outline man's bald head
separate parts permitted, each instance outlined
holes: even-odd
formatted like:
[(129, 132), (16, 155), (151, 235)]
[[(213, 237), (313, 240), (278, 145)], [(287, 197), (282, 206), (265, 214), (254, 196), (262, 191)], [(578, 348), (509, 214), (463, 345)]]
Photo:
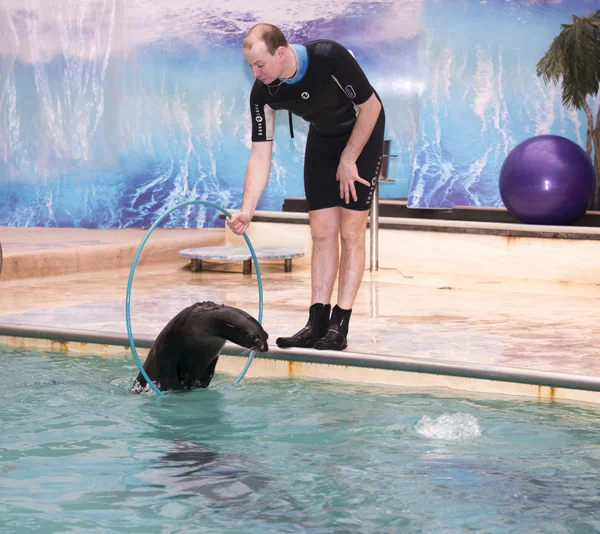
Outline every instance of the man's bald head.
[(276, 50), (281, 46), (286, 47), (288, 46), (287, 40), (280, 29), (276, 26), (266, 23), (259, 23), (254, 26), (248, 31), (244, 40), (243, 47), (244, 49), (251, 50), (255, 43), (262, 41), (265, 45), (270, 55), (274, 55)]

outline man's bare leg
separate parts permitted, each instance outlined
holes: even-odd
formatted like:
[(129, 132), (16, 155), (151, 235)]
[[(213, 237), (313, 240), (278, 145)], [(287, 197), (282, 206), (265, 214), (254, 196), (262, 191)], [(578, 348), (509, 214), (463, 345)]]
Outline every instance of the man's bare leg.
[(346, 348), (349, 323), (353, 305), (364, 274), (366, 223), (369, 211), (357, 211), (342, 208), (340, 218), (340, 229), (342, 246), (338, 285), (338, 301), (333, 310), (328, 330), (325, 336), (315, 343), (313, 347), (322, 350), (342, 350)]
[(363, 278), (365, 265), (365, 253), (366, 225), (369, 211), (357, 211), (341, 208), (341, 261), (339, 270), (338, 297), (337, 304), (341, 309), (351, 310)]
[(316, 341), (325, 335), (329, 322), (331, 297), (339, 266), (339, 241), (341, 208), (337, 207), (309, 211), (309, 217), (312, 241), (311, 276), (311, 304), (308, 321), (305, 327), (293, 336), (276, 339), (277, 345), (283, 348), (296, 347), (308, 348), (313, 346)]
[(330, 304), (334, 284), (338, 273), (339, 259), (339, 243), (341, 208), (333, 207), (309, 212), (309, 217), (312, 241), (311, 282), (311, 304), (319, 303)]

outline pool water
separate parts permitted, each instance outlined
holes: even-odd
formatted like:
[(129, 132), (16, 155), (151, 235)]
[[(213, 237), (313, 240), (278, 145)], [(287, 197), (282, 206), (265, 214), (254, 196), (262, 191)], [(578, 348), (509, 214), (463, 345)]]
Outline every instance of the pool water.
[(0, 413), (0, 531), (5, 532), (277, 532), (544, 532), (600, 532), (600, 415), (595, 406), (544, 402), (508, 397), (504, 400), (482, 397), (452, 396), (447, 392), (417, 392), (406, 389), (293, 379), (246, 379), (234, 387), (234, 377), (217, 374), (209, 389), (168, 395), (131, 395), (129, 391), (138, 370), (130, 358), (77, 357), (0, 346), (3, 403)]

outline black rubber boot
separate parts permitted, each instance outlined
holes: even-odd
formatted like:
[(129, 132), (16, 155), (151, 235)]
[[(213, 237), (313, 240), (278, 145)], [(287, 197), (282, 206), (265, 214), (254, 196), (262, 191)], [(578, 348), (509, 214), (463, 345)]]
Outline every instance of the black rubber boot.
[(314, 344), (314, 348), (320, 350), (331, 350), (340, 351), (347, 348), (347, 340), (349, 321), (352, 311), (352, 310), (345, 310), (340, 308), (336, 305), (334, 308), (329, 326), (325, 335)]
[(331, 309), (330, 304), (326, 305), (319, 303), (314, 303), (309, 310), (309, 318), (306, 326), (294, 335), (290, 337), (281, 337), (276, 339), (276, 344), (281, 348), (301, 347), (302, 348), (311, 348), (319, 338), (320, 339), (326, 332), (329, 322), (329, 317)]

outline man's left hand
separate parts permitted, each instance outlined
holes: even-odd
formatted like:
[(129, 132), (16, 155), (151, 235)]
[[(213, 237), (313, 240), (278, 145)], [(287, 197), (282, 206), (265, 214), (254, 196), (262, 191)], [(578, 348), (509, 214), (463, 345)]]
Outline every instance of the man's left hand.
[(368, 187), (371, 187), (370, 183), (359, 176), (356, 164), (357, 163), (340, 161), (337, 169), (336, 178), (340, 184), (340, 198), (344, 199), (347, 205), (350, 201), (350, 195), (355, 202), (358, 201), (355, 186), (355, 181)]

